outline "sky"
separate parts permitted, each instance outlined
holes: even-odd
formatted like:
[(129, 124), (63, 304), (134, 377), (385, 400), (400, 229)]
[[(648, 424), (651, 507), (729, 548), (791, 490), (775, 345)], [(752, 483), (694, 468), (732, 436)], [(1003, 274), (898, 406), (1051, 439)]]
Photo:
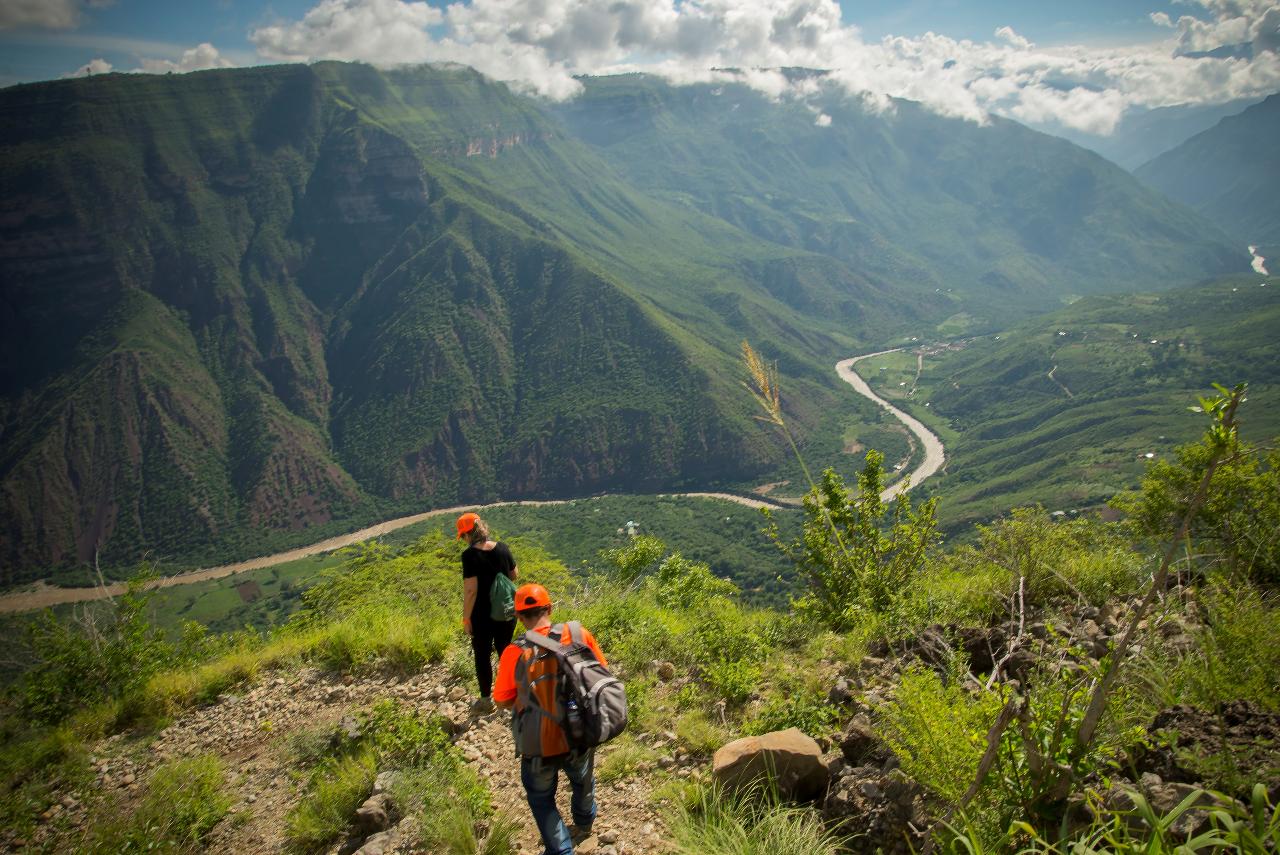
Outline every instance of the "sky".
[[(1280, 0), (895, 0), (321, 0), (0, 0), (0, 85), (109, 72), (159, 73), (334, 58), (379, 64), (454, 62), (466, 64), (515, 88), (552, 99), (572, 98), (581, 88), (574, 75), (648, 71), (682, 82), (717, 80), (730, 68), (743, 69), (740, 79), (776, 98), (812, 98), (816, 87), (838, 87), (886, 110), (892, 97), (914, 99), (943, 114), (983, 123), (991, 114), (1098, 135), (1108, 135), (1129, 112), (1183, 104), (1213, 104), (1280, 91)], [(829, 70), (825, 81), (789, 80), (776, 71), (791, 65)]]

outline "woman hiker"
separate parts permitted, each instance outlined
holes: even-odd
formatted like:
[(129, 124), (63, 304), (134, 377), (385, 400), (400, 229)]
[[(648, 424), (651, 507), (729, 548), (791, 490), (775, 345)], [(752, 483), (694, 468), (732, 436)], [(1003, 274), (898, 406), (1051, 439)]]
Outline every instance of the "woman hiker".
[(469, 544), (461, 555), (464, 590), (462, 622), (464, 632), (471, 638), (480, 698), (472, 705), (472, 712), (477, 715), (491, 713), (495, 708), (491, 696), (493, 675), (490, 650), (501, 656), (503, 651), (512, 641), (516, 620), (498, 621), (491, 617), (490, 589), (497, 574), (502, 573), (514, 581), (517, 575), (517, 565), (508, 545), (490, 539), (487, 526), (476, 513), (464, 513), (456, 521), (458, 539), (465, 539)]

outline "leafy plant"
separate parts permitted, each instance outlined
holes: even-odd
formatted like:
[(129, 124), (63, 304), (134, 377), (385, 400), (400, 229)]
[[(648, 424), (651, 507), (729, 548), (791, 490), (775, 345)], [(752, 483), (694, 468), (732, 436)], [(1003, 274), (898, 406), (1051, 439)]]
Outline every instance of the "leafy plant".
[(927, 555), (936, 540), (935, 500), (927, 500), (915, 509), (904, 492), (886, 506), (880, 495), (883, 488), (882, 455), (871, 450), (858, 480), (858, 494), (852, 497), (835, 470), (824, 470), (820, 484), (805, 497), (801, 538), (786, 543), (771, 521), (768, 532), (783, 553), (793, 562), (809, 590), (794, 604), (798, 612), (835, 631), (849, 631), (869, 614), (884, 614), (895, 607), (911, 582), (924, 571)]

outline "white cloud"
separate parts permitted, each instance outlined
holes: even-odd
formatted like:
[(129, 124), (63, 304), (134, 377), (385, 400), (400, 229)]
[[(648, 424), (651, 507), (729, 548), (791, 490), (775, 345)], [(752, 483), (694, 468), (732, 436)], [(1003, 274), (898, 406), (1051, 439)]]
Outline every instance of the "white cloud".
[[(857, 28), (843, 24), (837, 0), (460, 0), (441, 9), (408, 0), (321, 0), (299, 20), (282, 20), (253, 30), (249, 37), (263, 59), (291, 61), (331, 58), (389, 64), (451, 61), (469, 65), (489, 76), (552, 98), (571, 97), (581, 89), (573, 75), (645, 70), (681, 82), (725, 80), (737, 68), (736, 77), (772, 97), (807, 98), (820, 88), (816, 80), (789, 81), (774, 69), (799, 66), (829, 70), (826, 80), (860, 97), (874, 109), (891, 109), (890, 96), (916, 100), (943, 114), (983, 122), (990, 113), (1107, 134), (1128, 109), (1190, 103), (1215, 103), (1280, 89), (1280, 0), (1185, 0), (1193, 13), (1174, 20), (1162, 12), (1151, 15), (1152, 23), (1172, 29), (1166, 42), (1128, 47), (1039, 47), (1008, 26), (996, 30), (991, 41), (958, 40), (932, 33), (866, 42)], [(1202, 52), (1239, 44), (1251, 45), (1251, 54), (1203, 56)]]
[(219, 54), (218, 50), (211, 44), (206, 42), (183, 52), (177, 61), (167, 59), (143, 58), (140, 66), (133, 71), (148, 73), (181, 73), (198, 70), (232, 67), (234, 63)]
[(1016, 32), (1009, 26), (1003, 26), (995, 30), (994, 35), (1015, 47), (1025, 49), (1032, 47), (1033, 45), (1030, 41)]
[(829, 127), (832, 123), (832, 118), (829, 114), (821, 113), (815, 118), (815, 125), (819, 127)]
[(94, 58), (84, 65), (74, 71), (63, 73), (62, 79), (84, 77), (96, 74), (104, 74), (110, 72), (113, 68), (112, 64), (101, 58)]
[(429, 58), (431, 39), (425, 29), (442, 21), (443, 13), (424, 2), (403, 2), (399, 0), (322, 0), (298, 22), (283, 22), (258, 28), (250, 33), (250, 40), (264, 58), (281, 61), (304, 61), (316, 59), (361, 60), (371, 62), (423, 62)]

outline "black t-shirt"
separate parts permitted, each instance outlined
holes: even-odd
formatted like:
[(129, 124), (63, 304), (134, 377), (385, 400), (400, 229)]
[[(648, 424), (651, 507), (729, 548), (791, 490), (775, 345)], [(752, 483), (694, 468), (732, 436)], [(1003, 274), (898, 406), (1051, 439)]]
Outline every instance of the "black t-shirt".
[(471, 616), (473, 623), (490, 622), (490, 589), (497, 573), (503, 572), (509, 575), (516, 565), (513, 555), (505, 543), (499, 542), (490, 550), (485, 550), (473, 545), (468, 547), (461, 555), (463, 579), (476, 577), (478, 585), (477, 598)]

